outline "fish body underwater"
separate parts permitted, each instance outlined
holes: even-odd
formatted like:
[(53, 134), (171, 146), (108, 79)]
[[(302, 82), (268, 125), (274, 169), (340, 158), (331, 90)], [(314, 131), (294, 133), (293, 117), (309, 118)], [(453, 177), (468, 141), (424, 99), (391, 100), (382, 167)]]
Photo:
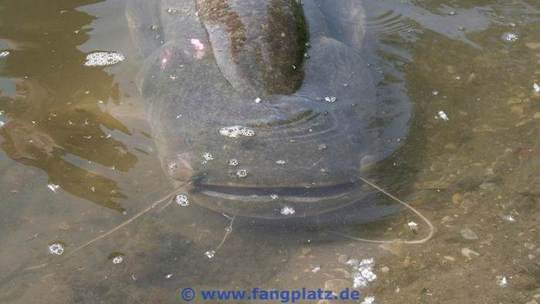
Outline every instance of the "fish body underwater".
[[(389, 107), (377, 99), (377, 87), (370, 69), (362, 54), (365, 37), (365, 16), (361, 1), (297, 0), (128, 0), (127, 16), (133, 39), (143, 61), (138, 82), (163, 169), (175, 184), (190, 183), (188, 196), (191, 201), (215, 211), (248, 218), (273, 219), (317, 217), (366, 200), (374, 191), (359, 179), (362, 173), (386, 159), (400, 147), (400, 140), (407, 136), (411, 112), (410, 102), (405, 98)], [(365, 216), (377, 217), (377, 210)]]

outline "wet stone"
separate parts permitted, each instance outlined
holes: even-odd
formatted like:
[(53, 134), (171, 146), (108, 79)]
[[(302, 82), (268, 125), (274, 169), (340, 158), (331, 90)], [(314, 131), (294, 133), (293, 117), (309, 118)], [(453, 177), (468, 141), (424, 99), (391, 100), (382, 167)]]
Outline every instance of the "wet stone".
[(461, 254), (465, 257), (469, 259), (471, 259), (476, 256), (476, 257), (481, 255), (477, 252), (468, 248), (462, 248), (461, 250)]

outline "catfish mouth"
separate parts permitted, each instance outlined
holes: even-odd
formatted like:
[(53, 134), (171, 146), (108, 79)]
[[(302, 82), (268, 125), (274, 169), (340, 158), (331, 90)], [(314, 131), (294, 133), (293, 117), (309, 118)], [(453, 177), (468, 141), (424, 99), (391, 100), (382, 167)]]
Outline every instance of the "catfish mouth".
[[(357, 201), (363, 196), (364, 190), (360, 182), (346, 182), (333, 184), (285, 187), (279, 186), (256, 186), (199, 184), (194, 186), (192, 193), (196, 203), (215, 211), (241, 216), (254, 218), (277, 219), (315, 216), (347, 206)], [(295, 213), (285, 215), (281, 212), (284, 207), (292, 208)]]

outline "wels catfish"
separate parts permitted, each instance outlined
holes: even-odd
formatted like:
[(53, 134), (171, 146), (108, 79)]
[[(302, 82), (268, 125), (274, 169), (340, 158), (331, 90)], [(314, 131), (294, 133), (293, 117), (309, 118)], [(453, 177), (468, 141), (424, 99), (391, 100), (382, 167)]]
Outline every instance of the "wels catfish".
[(360, 0), (165, 0), (129, 0), (127, 15), (133, 38), (144, 61), (138, 81), (163, 168), (172, 181), (178, 184), (190, 182), (189, 200), (218, 212), (253, 218), (277, 219), (319, 216), (355, 203), (361, 204), (374, 191), (358, 179), (363, 170), (386, 159), (400, 147), (400, 139), (406, 138), (412, 107), (406, 97), (389, 105), (377, 99), (377, 92), (372, 73), (362, 55), (362, 46), (366, 37), (364, 12)]

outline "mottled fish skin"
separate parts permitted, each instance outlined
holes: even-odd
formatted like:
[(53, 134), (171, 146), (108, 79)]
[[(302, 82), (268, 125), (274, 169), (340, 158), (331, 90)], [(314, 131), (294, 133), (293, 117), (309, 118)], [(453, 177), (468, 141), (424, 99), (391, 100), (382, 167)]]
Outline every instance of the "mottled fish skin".
[[(376, 88), (371, 73), (361, 54), (364, 36), (364, 15), (360, 0), (340, 0), (339, 5), (329, 0), (304, 0), (300, 6), (296, 0), (163, 0), (159, 1), (129, 0), (127, 13), (135, 43), (144, 45), (139, 48), (143, 60), (140, 87), (164, 170), (177, 182), (192, 180), (196, 186), (192, 193), (199, 203), (221, 212), (264, 218), (280, 217), (280, 205), (292, 206), (296, 211), (291, 217), (314, 215), (338, 208), (359, 200), (367, 194), (357, 186), (360, 164), (381, 162), (400, 146), (398, 139), (406, 137), (411, 111), (410, 103), (405, 99), (386, 104), (376, 100)], [(224, 137), (220, 130), (232, 126), (241, 126), (252, 131), (254, 136)], [(285, 193), (273, 203), (268, 191), (280, 191)], [(229, 159), (237, 159), (238, 167), (228, 166)], [(205, 153), (212, 154), (212, 159), (205, 159)], [(275, 164), (279, 160), (285, 160), (284, 165)], [(315, 189), (328, 189), (327, 194)]]

